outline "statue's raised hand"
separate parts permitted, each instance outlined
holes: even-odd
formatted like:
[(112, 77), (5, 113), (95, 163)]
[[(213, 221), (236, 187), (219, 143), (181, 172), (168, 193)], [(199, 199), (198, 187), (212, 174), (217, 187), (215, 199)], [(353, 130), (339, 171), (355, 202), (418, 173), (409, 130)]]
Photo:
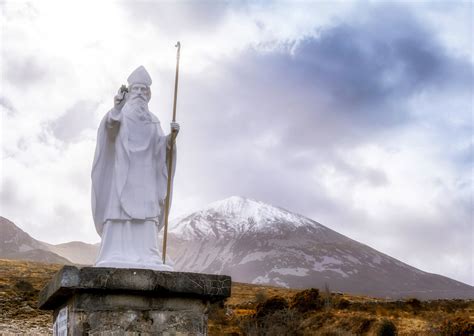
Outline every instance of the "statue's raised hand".
[(128, 90), (126, 86), (124, 85), (122, 85), (118, 92), (114, 97), (114, 107), (119, 111), (120, 111), (125, 103), (126, 99), (126, 95), (128, 92)]

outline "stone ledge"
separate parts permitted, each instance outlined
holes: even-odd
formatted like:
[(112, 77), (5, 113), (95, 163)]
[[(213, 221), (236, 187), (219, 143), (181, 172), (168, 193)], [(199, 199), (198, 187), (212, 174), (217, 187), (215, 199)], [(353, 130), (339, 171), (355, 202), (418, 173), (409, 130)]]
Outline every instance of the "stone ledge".
[(64, 266), (43, 289), (39, 295), (39, 308), (46, 310), (54, 309), (63, 304), (74, 294), (82, 292), (109, 293), (134, 293), (154, 297), (193, 297), (211, 301), (219, 301), (231, 296), (231, 280), (230, 276), (182, 272), (167, 272), (142, 269), (131, 269), (86, 267), (80, 268), (73, 266)]

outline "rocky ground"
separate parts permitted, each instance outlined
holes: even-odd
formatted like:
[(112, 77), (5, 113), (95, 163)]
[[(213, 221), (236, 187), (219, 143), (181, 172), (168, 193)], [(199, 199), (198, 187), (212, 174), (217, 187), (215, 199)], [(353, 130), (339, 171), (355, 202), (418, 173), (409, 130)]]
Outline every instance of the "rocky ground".
[(0, 334), (5, 335), (13, 334), (24, 335), (48, 335), (52, 334), (52, 318), (51, 313), (37, 309), (37, 296), (40, 290), (45, 284), (62, 265), (52, 264), (45, 264), (33, 262), (6, 260), (0, 260)]
[[(211, 306), (209, 329), (210, 335), (391, 335), (396, 333), (400, 335), (474, 335), (474, 301), (458, 300), (441, 300), (421, 302), (415, 299), (400, 301), (390, 301), (338, 293), (331, 293), (329, 289), (303, 291), (276, 287), (261, 286), (235, 283), (232, 288), (232, 295), (223, 306)], [(0, 260), (0, 335), (51, 335), (52, 318), (51, 313), (38, 310), (36, 306), (38, 292), (62, 265), (20, 261)]]

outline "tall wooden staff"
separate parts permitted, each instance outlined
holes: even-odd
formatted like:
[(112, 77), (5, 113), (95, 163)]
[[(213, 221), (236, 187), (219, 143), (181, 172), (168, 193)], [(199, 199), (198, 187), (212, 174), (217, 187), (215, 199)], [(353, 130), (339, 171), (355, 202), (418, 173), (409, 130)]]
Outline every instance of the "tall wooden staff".
[[(167, 235), (170, 204), (171, 185), (173, 164), (173, 153), (175, 140), (176, 136), (176, 132), (172, 131), (171, 135), (171, 139), (169, 155), (168, 160), (168, 173), (167, 190), (167, 194), (165, 202), (164, 230), (163, 239), (163, 251), (162, 255), (163, 259), (163, 264), (167, 263), (166, 262)], [(173, 108), (173, 117), (172, 121), (176, 123), (176, 108), (177, 100), (178, 82), (179, 68), (180, 48), (181, 46), (179, 40), (175, 47), (177, 47), (177, 59), (175, 79), (174, 97)]]

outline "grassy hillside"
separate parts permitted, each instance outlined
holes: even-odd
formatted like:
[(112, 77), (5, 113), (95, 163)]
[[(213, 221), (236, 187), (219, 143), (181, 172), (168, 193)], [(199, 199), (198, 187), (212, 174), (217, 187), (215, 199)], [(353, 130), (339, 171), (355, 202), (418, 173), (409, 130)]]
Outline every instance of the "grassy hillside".
[[(329, 289), (304, 291), (273, 287), (234, 283), (232, 289), (232, 296), (225, 304), (212, 306), (210, 312), (209, 331), (211, 335), (354, 335), (391, 335), (391, 331), (396, 330), (399, 335), (467, 335), (474, 334), (474, 301), (452, 300), (441, 300), (426, 302), (421, 302), (415, 299), (403, 301), (390, 301), (330, 292)], [(60, 265), (22, 261), (0, 260), (0, 334), (51, 335), (52, 314), (36, 309), (38, 292), (61, 267)]]

